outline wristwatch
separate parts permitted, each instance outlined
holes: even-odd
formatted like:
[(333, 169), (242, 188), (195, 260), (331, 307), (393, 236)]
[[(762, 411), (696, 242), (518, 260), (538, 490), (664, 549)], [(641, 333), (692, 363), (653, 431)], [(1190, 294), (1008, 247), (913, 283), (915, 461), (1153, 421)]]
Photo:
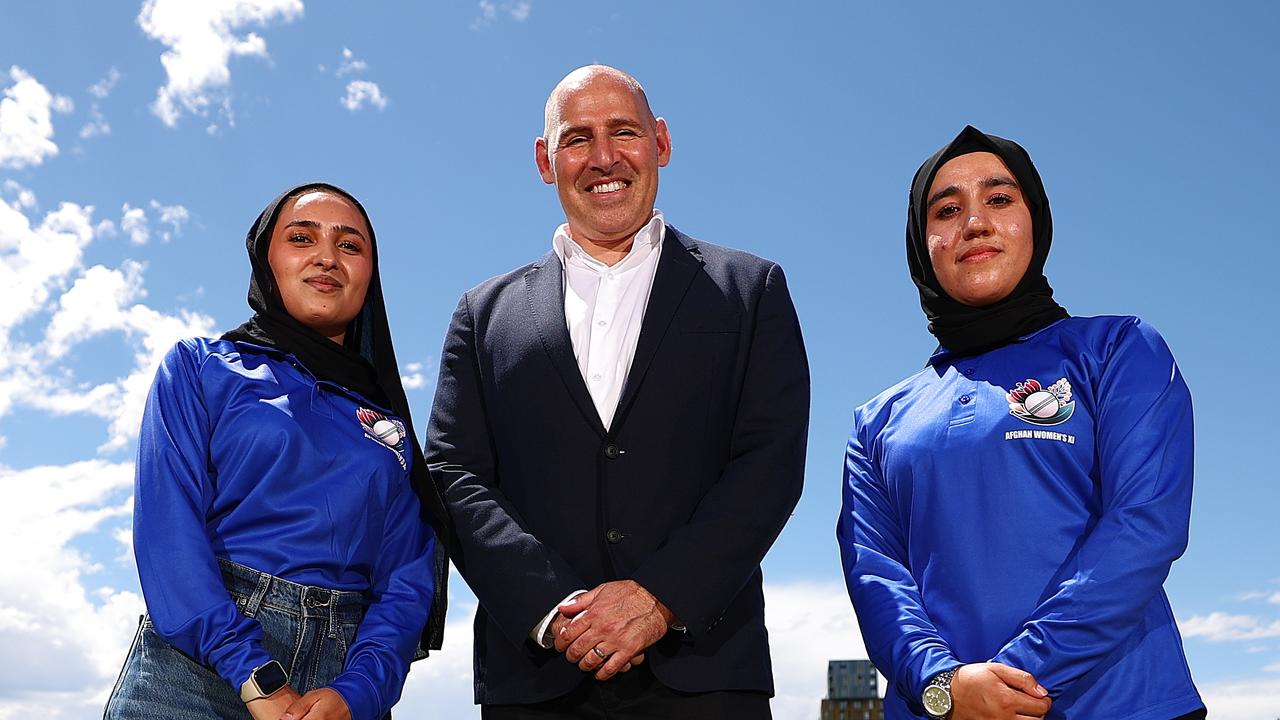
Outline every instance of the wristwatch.
[(249, 677), (242, 685), (240, 689), (240, 697), (243, 702), (247, 703), (254, 700), (269, 697), (277, 692), (288, 684), (288, 676), (283, 667), (277, 660), (271, 660), (253, 670)]
[(950, 687), (955, 671), (954, 669), (937, 674), (933, 677), (922, 693), (922, 703), (928, 715), (932, 718), (939, 720), (949, 717), (952, 710), (952, 697)]

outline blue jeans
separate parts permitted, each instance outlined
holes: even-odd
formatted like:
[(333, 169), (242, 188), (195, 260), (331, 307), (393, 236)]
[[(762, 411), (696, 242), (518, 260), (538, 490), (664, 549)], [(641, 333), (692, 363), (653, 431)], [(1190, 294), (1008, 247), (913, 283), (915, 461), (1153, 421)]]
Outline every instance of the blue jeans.
[[(347, 650), (354, 640), (364, 611), (362, 594), (300, 585), (227, 560), (219, 559), (225, 586), (242, 613), (259, 621), (264, 632), (263, 648), (284, 666), (290, 677), (290, 686), (301, 693), (330, 684), (343, 667)], [(239, 688), (233, 688), (217, 674), (170, 645), (157, 634), (149, 618), (144, 615), (105, 711), (104, 720), (215, 719), (250, 720), (250, 715), (239, 697)]]

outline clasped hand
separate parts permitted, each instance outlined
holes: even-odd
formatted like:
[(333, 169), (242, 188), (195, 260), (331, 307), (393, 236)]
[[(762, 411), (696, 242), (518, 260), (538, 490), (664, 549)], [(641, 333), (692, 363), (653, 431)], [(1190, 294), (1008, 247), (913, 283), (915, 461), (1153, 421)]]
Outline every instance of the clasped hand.
[(635, 581), (625, 580), (605, 583), (558, 606), (558, 614), (551, 625), (556, 650), (563, 653), (568, 661), (576, 664), (585, 672), (594, 672), (597, 680), (606, 680), (643, 662), (645, 650), (665, 635), (674, 619), (671, 611)]
[(345, 701), (337, 691), (326, 687), (313, 690), (301, 696), (292, 687), (286, 686), (271, 696), (251, 701), (246, 706), (254, 720), (351, 720), (350, 712)]
[(1018, 720), (1026, 718), (1042, 719), (1048, 713), (1052, 705), (1047, 692), (1032, 675), (1024, 671), (998, 663), (965, 664), (958, 669), (951, 683), (951, 692), (953, 701), (952, 720)]

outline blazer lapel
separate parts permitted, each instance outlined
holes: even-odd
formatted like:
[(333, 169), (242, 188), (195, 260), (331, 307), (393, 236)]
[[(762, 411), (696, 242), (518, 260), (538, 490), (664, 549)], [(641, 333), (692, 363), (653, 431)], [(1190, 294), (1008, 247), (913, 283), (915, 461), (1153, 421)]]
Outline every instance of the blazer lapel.
[(702, 264), (694, 242), (667, 224), (664, 242), (635, 352), (611, 427), (616, 429), (620, 427), (654, 356), (667, 332), (675, 313)]
[(583, 379), (574, 354), (565, 319), (563, 279), (563, 272), (559, 257), (552, 251), (524, 274), (530, 309), (543, 345), (572, 399), (600, 436), (605, 436), (605, 430)]

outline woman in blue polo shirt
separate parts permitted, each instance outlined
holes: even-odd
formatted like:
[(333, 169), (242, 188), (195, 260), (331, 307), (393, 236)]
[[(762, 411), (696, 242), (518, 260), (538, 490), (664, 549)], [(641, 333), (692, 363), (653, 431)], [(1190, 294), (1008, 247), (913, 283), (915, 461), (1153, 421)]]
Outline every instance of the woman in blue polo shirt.
[(842, 510), (837, 530), (849, 590), (870, 657), (890, 682), (885, 718), (1090, 718), (1159, 720), (1205, 717), (1162, 584), (1186, 545), (1192, 486), (1192, 412), (1188, 389), (1165, 343), (1152, 327), (1134, 316), (1072, 317), (1055, 302), (1043, 271), (1052, 236), (1049, 206), (1038, 172), (1020, 145), (968, 127), (922, 166), (913, 180), (908, 214), (907, 251), (910, 270), (939, 347), (923, 369), (857, 409), (846, 456)]
[(147, 611), (107, 707), (106, 718), (382, 718), (398, 699), (417, 646), (438, 648), (445, 602), (445, 558), (432, 527), (420, 518), (420, 497), (437, 526), (446, 519), (415, 438), (389, 332), (377, 266), (376, 240), (365, 210), (350, 194), (329, 184), (307, 184), (283, 193), (262, 212), (246, 238), (253, 273), (248, 298), (254, 317), (220, 338), (180, 341), (163, 359), (148, 399), (139, 440), (134, 519), (134, 548)]

